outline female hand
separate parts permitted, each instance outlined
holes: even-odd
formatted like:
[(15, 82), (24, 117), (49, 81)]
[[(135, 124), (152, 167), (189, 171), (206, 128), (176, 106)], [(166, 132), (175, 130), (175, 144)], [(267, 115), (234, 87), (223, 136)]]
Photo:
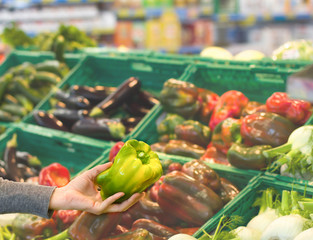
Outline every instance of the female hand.
[(98, 174), (112, 166), (112, 163), (105, 163), (107, 164), (99, 165), (79, 175), (69, 182), (66, 186), (55, 189), (51, 197), (50, 202), (49, 208), (53, 210), (68, 209), (78, 210), (85, 211), (98, 215), (103, 213), (114, 212), (121, 212), (125, 211), (130, 207), (136, 203), (145, 193), (137, 193), (133, 194), (130, 198), (119, 204), (114, 204), (115, 201), (125, 194), (122, 192), (117, 193), (104, 200), (101, 199), (100, 193), (97, 188), (94, 182)]

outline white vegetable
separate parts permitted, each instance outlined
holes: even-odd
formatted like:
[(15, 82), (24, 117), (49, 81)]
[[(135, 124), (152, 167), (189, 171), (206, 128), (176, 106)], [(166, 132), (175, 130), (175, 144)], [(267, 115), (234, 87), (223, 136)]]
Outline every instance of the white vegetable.
[(266, 227), (276, 219), (278, 218), (278, 213), (277, 215), (276, 210), (268, 208), (266, 211), (258, 215), (251, 219), (247, 225), (248, 228), (254, 229), (259, 231), (262, 232), (266, 229)]
[(245, 240), (259, 240), (261, 236), (261, 232), (260, 232), (257, 230), (246, 227), (241, 226), (233, 230), (237, 237), (236, 239)]
[(275, 220), (270, 224), (268, 226), (263, 233), (261, 237), (261, 240), (293, 240), (298, 234), (302, 232), (304, 223), (308, 220), (297, 214), (293, 214), (289, 215), (280, 217)]
[(197, 240), (197, 239), (187, 234), (177, 234), (173, 236), (168, 239), (169, 240)]
[(11, 213), (7, 214), (0, 214), (0, 226), (2, 226), (11, 225), (13, 221), (18, 214), (19, 213)]
[(309, 228), (311, 229), (308, 229), (302, 232), (293, 239), (295, 240), (313, 240), (313, 228)]

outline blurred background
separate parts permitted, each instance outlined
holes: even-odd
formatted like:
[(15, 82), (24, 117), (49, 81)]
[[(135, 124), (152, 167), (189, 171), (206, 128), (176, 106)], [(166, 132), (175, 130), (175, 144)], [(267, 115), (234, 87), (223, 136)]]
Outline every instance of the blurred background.
[[(147, 49), (156, 51), (185, 54), (198, 54), (208, 46), (218, 46), (228, 50), (233, 55), (245, 50), (257, 50), (270, 57), (275, 49), (289, 41), (297, 39), (313, 39), (312, 11), (313, 5), (312, 0), (159, 0), (23, 0), (1, 0), (0, 9), (0, 24), (1, 42), (11, 45), (11, 47), (31, 49), (38, 48), (45, 50), (50, 47), (52, 35), (59, 31), (77, 41), (69, 50), (74, 50), (84, 47), (123, 47), (133, 49)], [(89, 38), (82, 37), (77, 29)], [(4, 52), (6, 48), (2, 46), (0, 51)], [(59, 28), (63, 25), (63, 29)]]

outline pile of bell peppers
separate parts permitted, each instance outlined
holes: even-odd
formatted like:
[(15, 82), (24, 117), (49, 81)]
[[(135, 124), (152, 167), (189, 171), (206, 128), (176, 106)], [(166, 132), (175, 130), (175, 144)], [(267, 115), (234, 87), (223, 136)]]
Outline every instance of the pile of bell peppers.
[[(234, 184), (220, 176), (204, 162), (200, 160), (195, 160), (182, 164), (178, 162), (167, 161), (162, 160), (163, 172), (161, 177), (153, 184), (149, 187), (145, 189), (145, 196), (134, 205), (126, 211), (121, 213), (109, 213), (100, 215), (96, 215), (84, 212), (80, 215), (68, 229), (48, 239), (51, 240), (62, 240), (68, 238), (81, 240), (80, 239), (108, 240), (110, 239), (119, 240), (136, 239), (165, 240), (176, 234), (181, 233), (192, 235), (207, 221), (239, 193), (239, 189)], [(115, 165), (122, 155), (126, 153), (124, 146), (130, 144), (127, 141), (115, 157), (114, 163)], [(140, 175), (132, 175), (138, 177), (135, 182), (140, 183)], [(134, 160), (134, 155), (129, 158), (125, 158), (127, 162), (131, 161), (130, 158)]]
[(303, 100), (291, 99), (286, 93), (275, 92), (263, 103), (249, 100), (242, 92), (235, 90), (226, 91), (220, 96), (210, 90), (197, 87), (195, 84), (174, 79), (170, 79), (165, 82), (160, 95), (160, 101), (166, 114), (164, 118), (157, 122), (157, 129), (159, 136), (159, 142), (152, 144), (152, 149), (156, 151), (188, 157), (226, 165), (232, 165), (239, 168), (261, 170), (265, 170), (273, 161), (263, 155), (263, 151), (285, 144), (289, 136), (294, 130), (308, 121), (312, 114), (313, 109), (311, 103)]

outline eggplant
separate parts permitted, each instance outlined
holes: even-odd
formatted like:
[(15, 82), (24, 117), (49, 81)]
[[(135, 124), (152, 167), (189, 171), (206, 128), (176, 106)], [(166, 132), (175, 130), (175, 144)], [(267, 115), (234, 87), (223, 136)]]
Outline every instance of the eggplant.
[(92, 105), (96, 105), (107, 97), (113, 92), (116, 91), (116, 88), (114, 87), (98, 86), (93, 87), (77, 85), (74, 85), (70, 87), (70, 91), (69, 92), (71, 96), (82, 96), (88, 99)]
[(75, 122), (76, 122), (83, 117), (88, 115), (88, 111), (86, 110), (69, 109), (65, 108), (56, 108), (49, 111), (54, 116), (61, 121), (70, 129)]
[(126, 79), (123, 83), (119, 85), (117, 89), (102, 101), (93, 108), (92, 109), (89, 115), (91, 117), (101, 117), (106, 115), (111, 111), (117, 108), (130, 99), (131, 99), (131, 97), (139, 92), (141, 85), (141, 83), (138, 78), (133, 77), (129, 77), (131, 78)]
[(15, 134), (14, 133), (12, 137), (7, 143), (5, 149), (3, 158), (4, 158), (5, 167), (4, 167), (7, 174), (8, 179), (18, 182), (23, 181), (23, 175), (19, 168), (17, 166), (16, 151), (17, 145), (17, 135)]
[(137, 125), (142, 119), (142, 117), (130, 117), (128, 118), (122, 118), (121, 121), (123, 125), (124, 125), (126, 129), (126, 133), (130, 133)]
[(126, 129), (124, 125), (122, 124), (120, 119), (117, 119), (99, 118), (98, 119), (94, 118), (87, 117), (82, 119), (81, 119), (75, 123), (71, 129), (73, 133), (75, 133), (95, 138), (99, 138), (100, 139), (117, 141), (122, 139), (124, 138), (126, 133)]
[(42, 166), (42, 164), (38, 157), (34, 156), (27, 152), (23, 151), (16, 151), (17, 164), (18, 163), (23, 164), (29, 167), (31, 167), (37, 169), (38, 171), (41, 170)]
[(55, 117), (53, 114), (47, 113), (45, 111), (37, 110), (38, 111), (34, 111), (33, 116), (37, 124), (41, 126), (58, 130), (64, 131), (68, 131), (68, 128), (64, 126), (64, 123)]
[(123, 104), (123, 109), (131, 115), (137, 117), (142, 117), (146, 115), (150, 110), (141, 105), (137, 102), (128, 102)]
[(67, 108), (74, 109), (87, 109), (91, 108), (91, 105), (88, 99), (82, 96), (71, 96), (70, 94), (58, 89), (55, 93), (54, 95), (57, 99), (66, 104)]
[(141, 90), (138, 95), (138, 100), (141, 104), (142, 105), (147, 108), (150, 109), (155, 105), (159, 103), (159, 100), (156, 98), (150, 93), (144, 90)]

